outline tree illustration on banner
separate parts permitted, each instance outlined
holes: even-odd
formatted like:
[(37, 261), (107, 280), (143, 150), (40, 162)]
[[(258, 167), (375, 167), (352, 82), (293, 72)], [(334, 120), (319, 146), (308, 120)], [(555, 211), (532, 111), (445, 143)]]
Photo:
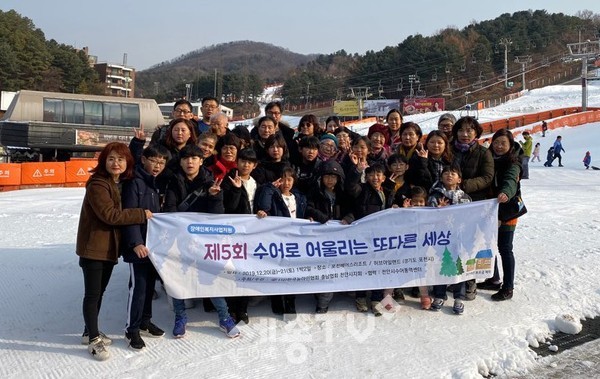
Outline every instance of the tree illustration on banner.
[(456, 265), (457, 275), (461, 275), (465, 272), (464, 271), (462, 264), (462, 261), (460, 257), (461, 256), (458, 256), (456, 261)]
[(442, 259), (442, 263), (440, 271), (440, 275), (447, 276), (456, 276), (457, 274), (457, 266), (452, 258), (450, 251), (446, 248), (445, 248)]

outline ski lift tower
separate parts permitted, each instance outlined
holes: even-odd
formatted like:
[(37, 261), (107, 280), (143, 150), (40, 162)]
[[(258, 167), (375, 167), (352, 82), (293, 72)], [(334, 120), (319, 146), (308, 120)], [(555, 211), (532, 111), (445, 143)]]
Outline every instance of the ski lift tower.
[(502, 38), (499, 42), (499, 44), (504, 46), (504, 69), (503, 74), (504, 76), (505, 88), (509, 88), (508, 81), (508, 49), (511, 44), (512, 46), (512, 40), (506, 38)]
[(532, 60), (531, 56), (530, 55), (527, 55), (523, 56), (517, 56), (515, 59), (515, 63), (521, 64), (522, 68), (521, 67), (522, 77), (522, 91), (526, 91), (526, 83), (525, 78), (526, 68), (527, 64), (531, 62)]
[(587, 69), (588, 59), (591, 57), (598, 56), (600, 53), (600, 41), (592, 41), (588, 40), (585, 42), (571, 43), (567, 45), (570, 55), (575, 59), (579, 58), (582, 62), (582, 72), (581, 76), (582, 80), (582, 111), (587, 111)]
[(408, 79), (410, 86), (409, 98), (413, 98), (414, 96), (413, 84), (418, 84), (420, 81), (418, 75), (415, 74), (415, 75), (412, 74), (408, 76)]

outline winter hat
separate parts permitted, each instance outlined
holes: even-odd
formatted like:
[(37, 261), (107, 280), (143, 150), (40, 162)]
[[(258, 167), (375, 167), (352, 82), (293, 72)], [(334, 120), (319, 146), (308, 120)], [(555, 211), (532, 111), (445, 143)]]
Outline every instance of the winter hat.
[(333, 160), (327, 160), (321, 164), (320, 171), (320, 176), (327, 175), (337, 175), (340, 179), (342, 182), (345, 178), (345, 175), (343, 170), (341, 166), (337, 161)]
[(389, 146), (389, 128), (385, 125), (378, 123), (376, 123), (369, 127), (367, 137), (370, 139), (373, 134), (378, 132), (379, 133), (383, 134), (385, 138), (385, 144)]
[(324, 141), (324, 140), (328, 139), (332, 140), (335, 144), (336, 148), (338, 147), (338, 140), (336, 136), (330, 133), (326, 133), (321, 136), (320, 141)]
[(443, 121), (447, 120), (451, 121), (453, 125), (456, 123), (456, 118), (453, 114), (449, 113), (446, 113), (441, 115), (438, 121), (438, 125)]

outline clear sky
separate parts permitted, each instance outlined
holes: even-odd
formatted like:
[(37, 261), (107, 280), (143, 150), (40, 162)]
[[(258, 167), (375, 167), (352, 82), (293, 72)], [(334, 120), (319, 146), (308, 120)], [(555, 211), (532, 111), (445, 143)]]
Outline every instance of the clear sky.
[(98, 56), (99, 62), (121, 63), (126, 52), (128, 65), (140, 70), (200, 48), (226, 42), (245, 40), (270, 43), (301, 54), (330, 53), (343, 49), (347, 52), (363, 54), (369, 50), (379, 51), (388, 46), (395, 46), (410, 35), (419, 34), (429, 36), (449, 26), (461, 29), (473, 22), (493, 19), (502, 14), (531, 9), (573, 15), (578, 11), (587, 9), (600, 14), (599, 0), (511, 0), (415, 1), (385, 0), (376, 1), (320, 0), (286, 1), (254, 0), (188, 0), (170, 1), (148, 0), (105, 0), (98, 2), (75, 0), (2, 0), (0, 7), (4, 12), (13, 9), (23, 16), (27, 17), (51, 39), (80, 48), (88, 46), (91, 54)]

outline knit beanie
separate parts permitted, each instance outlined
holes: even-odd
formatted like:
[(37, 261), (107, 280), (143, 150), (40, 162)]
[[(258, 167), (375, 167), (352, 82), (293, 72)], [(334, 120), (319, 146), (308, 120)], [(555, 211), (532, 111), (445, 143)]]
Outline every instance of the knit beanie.
[(336, 148), (338, 147), (338, 140), (336, 136), (330, 133), (325, 133), (327, 134), (323, 134), (320, 138), (320, 141), (324, 141), (324, 140), (328, 139), (332, 140), (335, 144)]

